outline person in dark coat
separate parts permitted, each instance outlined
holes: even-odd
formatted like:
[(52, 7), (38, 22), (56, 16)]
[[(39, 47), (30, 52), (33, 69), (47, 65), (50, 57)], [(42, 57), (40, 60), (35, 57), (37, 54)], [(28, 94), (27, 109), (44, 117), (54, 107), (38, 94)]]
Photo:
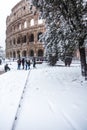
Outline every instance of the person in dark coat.
[(33, 61), (33, 68), (37, 67), (36, 66), (36, 61), (34, 56)]
[(17, 61), (18, 67), (17, 69), (21, 70), (20, 69), (21, 65), (21, 61), (20, 57)]
[(10, 69), (10, 68), (7, 63), (4, 67), (5, 72), (9, 71)]
[(2, 62), (2, 61), (0, 58), (0, 66)]
[(26, 58), (25, 63), (25, 68), (27, 71), (28, 66), (28, 62)]
[(30, 60), (28, 60), (27, 63), (28, 69), (30, 69)]
[(21, 62), (22, 62), (22, 66), (24, 70), (25, 61), (24, 57)]

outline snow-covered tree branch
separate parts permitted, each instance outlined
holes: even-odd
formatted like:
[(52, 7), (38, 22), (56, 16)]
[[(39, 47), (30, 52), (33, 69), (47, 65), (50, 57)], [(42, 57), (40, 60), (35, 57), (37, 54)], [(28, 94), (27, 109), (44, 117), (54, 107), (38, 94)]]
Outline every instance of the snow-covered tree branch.
[[(67, 52), (69, 49), (69, 48), (73, 47), (72, 52), (73, 54), (74, 49), (76, 49), (77, 45), (79, 48), (81, 60), (81, 65), (85, 66), (86, 62), (85, 57), (85, 53), (84, 42), (87, 37), (87, 0), (32, 0), (33, 5), (40, 11), (42, 18), (44, 18), (46, 21), (46, 32), (43, 37), (47, 46), (50, 46), (51, 49), (54, 44), (57, 44), (58, 50), (60, 46), (61, 48), (62, 46), (63, 50), (67, 48), (64, 48), (67, 43), (68, 48)], [(83, 47), (83, 50), (80, 49)], [(82, 67), (85, 69), (87, 68)], [(58, 51), (60, 51), (59, 49)]]

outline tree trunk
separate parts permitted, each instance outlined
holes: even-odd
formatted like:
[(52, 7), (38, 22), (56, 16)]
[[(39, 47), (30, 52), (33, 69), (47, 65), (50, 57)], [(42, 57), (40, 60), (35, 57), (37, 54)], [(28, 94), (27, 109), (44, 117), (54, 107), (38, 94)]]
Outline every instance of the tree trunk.
[(85, 47), (83, 45), (82, 47), (80, 43), (79, 47), (80, 57), (81, 64), (81, 68), (82, 76), (85, 76), (85, 80), (87, 80), (87, 67), (86, 60)]

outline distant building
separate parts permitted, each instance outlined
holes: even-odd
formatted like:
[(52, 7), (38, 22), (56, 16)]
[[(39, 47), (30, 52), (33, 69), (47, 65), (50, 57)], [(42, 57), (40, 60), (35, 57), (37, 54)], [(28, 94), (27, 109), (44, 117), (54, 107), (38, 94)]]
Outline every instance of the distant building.
[(6, 22), (6, 58), (10, 58), (17, 59), (19, 57), (29, 57), (31, 58), (35, 56), (35, 57), (40, 58), (44, 57), (44, 47), (43, 43), (39, 41), (40, 37), (41, 34), (44, 33), (45, 29), (45, 24), (44, 20), (40, 19), (39, 17), (39, 13), (35, 8), (34, 6), (30, 5), (29, 0), (22, 0), (18, 3), (12, 8), (10, 16), (7, 17)]

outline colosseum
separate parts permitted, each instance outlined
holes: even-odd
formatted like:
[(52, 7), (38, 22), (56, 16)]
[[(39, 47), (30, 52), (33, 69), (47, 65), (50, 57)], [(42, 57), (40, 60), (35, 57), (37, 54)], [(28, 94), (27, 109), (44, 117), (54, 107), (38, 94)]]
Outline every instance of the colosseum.
[(8, 17), (7, 15), (6, 24), (6, 58), (12, 59), (16, 59), (20, 57), (28, 57), (33, 58), (31, 57), (43, 58), (44, 56), (44, 44), (38, 39), (40, 39), (40, 35), (44, 33), (45, 29), (45, 21), (40, 18), (39, 13), (35, 8), (35, 7), (30, 4), (29, 1), (30, 0), (22, 0), (14, 6), (11, 11), (11, 13)]

